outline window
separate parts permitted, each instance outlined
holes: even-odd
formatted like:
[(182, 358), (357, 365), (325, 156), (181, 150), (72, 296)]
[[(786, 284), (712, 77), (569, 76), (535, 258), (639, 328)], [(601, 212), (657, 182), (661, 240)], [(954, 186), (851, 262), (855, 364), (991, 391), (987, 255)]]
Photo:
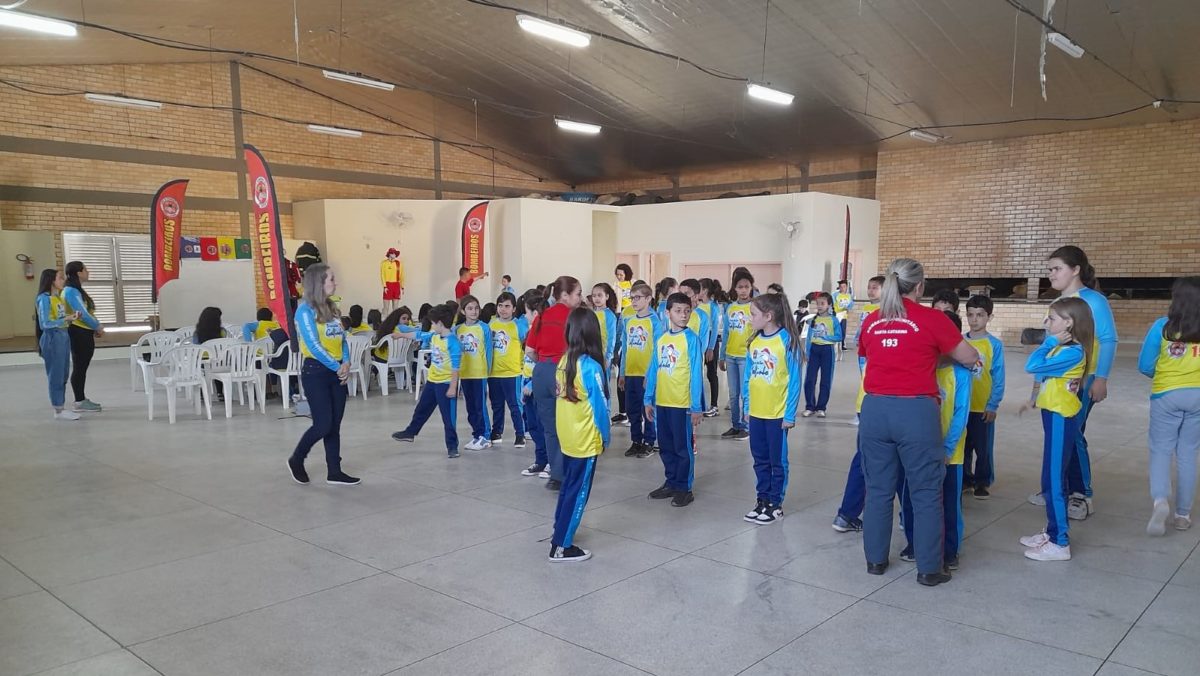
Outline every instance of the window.
[(116, 327), (146, 324), (146, 318), (155, 313), (151, 297), (152, 273), (151, 248), (149, 238), (144, 235), (109, 235), (78, 233), (63, 234), (64, 254), (66, 262), (78, 260), (83, 262), (89, 271), (89, 280), (83, 286), (95, 303), (96, 317), (103, 325)]

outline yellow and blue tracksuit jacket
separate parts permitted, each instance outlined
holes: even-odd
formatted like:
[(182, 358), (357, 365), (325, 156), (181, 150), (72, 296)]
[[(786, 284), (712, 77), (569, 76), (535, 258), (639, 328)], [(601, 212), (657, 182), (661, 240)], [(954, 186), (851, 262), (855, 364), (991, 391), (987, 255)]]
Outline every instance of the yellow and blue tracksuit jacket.
[(578, 359), (574, 385), (578, 401), (573, 403), (566, 398), (565, 373), (567, 356), (560, 359), (556, 371), (557, 394), (556, 403), (556, 429), (563, 454), (571, 457), (586, 458), (600, 455), (610, 442), (610, 426), (608, 405), (603, 393), (603, 384), (605, 377), (604, 367), (586, 355)]
[(688, 409), (691, 413), (702, 413), (701, 402), (703, 394), (704, 359), (704, 347), (699, 337), (689, 327), (681, 330), (670, 330), (660, 336), (655, 343), (655, 361), (647, 373), (645, 387), (645, 405)]
[(621, 376), (645, 377), (654, 362), (655, 348), (658, 338), (664, 334), (664, 327), (658, 314), (652, 313), (644, 317), (636, 315), (623, 321), (622, 326), (623, 345), (620, 372)]
[(1048, 336), (1043, 343), (1027, 360), (1026, 371), (1034, 376), (1042, 385), (1036, 401), (1036, 407), (1067, 417), (1073, 417), (1081, 410), (1082, 404), (1078, 394), (1085, 376), (1086, 358), (1084, 348), (1077, 343), (1060, 344), (1055, 336)]
[(1151, 399), (1156, 398), (1174, 390), (1200, 388), (1200, 343), (1190, 343), (1168, 340), (1163, 333), (1168, 317), (1162, 317), (1151, 326), (1144, 341), (1139, 355), (1138, 364), (1139, 371), (1152, 379)]
[(350, 352), (345, 332), (338, 316), (323, 324), (317, 324), (316, 312), (309, 304), (301, 302), (297, 307), (294, 318), (302, 356), (315, 359), (331, 370), (338, 370), (341, 364), (349, 359)]
[(979, 351), (980, 359), (972, 370), (970, 413), (996, 412), (1005, 392), (1005, 365), (1003, 343), (990, 333), (980, 338), (970, 338), (969, 333), (964, 333), (964, 339)]
[(427, 376), (428, 382), (440, 384), (451, 382), (455, 372), (461, 370), (463, 356), (461, 344), (453, 331), (444, 336), (432, 331), (422, 331), (408, 327), (398, 326), (397, 330), (401, 333), (405, 334), (422, 343), (422, 348), (430, 350), (430, 363)]
[(618, 333), (618, 322), (616, 314), (606, 307), (592, 310), (598, 319), (602, 344), (604, 350), (605, 364), (611, 364), (616, 344)]
[(1092, 350), (1093, 358), (1087, 374), (1108, 379), (1110, 373), (1118, 341), (1116, 326), (1108, 300), (1102, 293), (1089, 288), (1084, 287), (1074, 295), (1087, 303), (1092, 313), (1095, 331), (1095, 337)]
[(525, 316), (504, 320), (496, 316), (490, 323), (492, 355), (489, 377), (508, 378), (521, 376), (525, 359), (523, 345), (529, 330), (529, 326)]
[(461, 362), (460, 379), (469, 380), (486, 379), (489, 375), (493, 355), (491, 331), (488, 325), (479, 322), (475, 322), (470, 324), (464, 323), (455, 327), (455, 334), (461, 347), (462, 357)]
[(840, 321), (831, 313), (817, 315), (811, 320), (807, 338), (806, 350), (810, 352), (813, 345), (835, 345), (840, 343), (842, 339), (842, 331)]
[[(706, 307), (702, 304), (694, 308), (689, 318), (687, 326), (700, 340), (701, 350), (704, 351), (711, 349), (709, 345), (709, 338), (711, 330), (711, 320), (710, 311), (701, 308)], [(670, 326), (669, 313), (664, 321), (664, 326)]]
[(71, 325), (86, 329), (97, 330), (101, 327), (100, 323), (94, 316), (94, 303), (85, 302), (80, 290), (70, 286), (65, 286), (61, 293), (61, 299), (69, 309), (68, 313), (79, 312), (79, 318), (73, 321)]
[(946, 463), (950, 465), (963, 465), (967, 423), (971, 405), (972, 389), (972, 371), (958, 364), (938, 366), (936, 373), (939, 390), (941, 423)]
[(38, 295), (35, 302), (39, 326), (44, 331), (55, 329), (66, 329), (71, 322), (66, 319), (67, 315), (65, 304), (59, 297), (47, 292)]
[(616, 283), (616, 290), (618, 297), (618, 305), (619, 309), (624, 310), (632, 306), (631, 295), (632, 281), (627, 280)]
[(269, 336), (272, 331), (281, 328), (279, 323), (273, 320), (259, 320), (261, 321), (249, 322), (243, 325), (242, 334), (243, 341), (250, 342), (260, 340)]
[(758, 334), (751, 339), (745, 355), (747, 362), (743, 372), (743, 415), (769, 420), (780, 419), (787, 423), (795, 423), (802, 382), (802, 371), (800, 351), (791, 349), (793, 337), (781, 328), (771, 335)]
[(745, 358), (747, 350), (754, 333), (750, 322), (751, 310), (751, 303), (748, 301), (744, 303), (736, 302), (731, 303), (726, 307), (724, 325), (722, 335), (722, 342), (724, 346), (724, 357), (729, 358)]
[(852, 287), (845, 293), (840, 292), (833, 294), (833, 305), (836, 317), (839, 321), (846, 320), (854, 305)]

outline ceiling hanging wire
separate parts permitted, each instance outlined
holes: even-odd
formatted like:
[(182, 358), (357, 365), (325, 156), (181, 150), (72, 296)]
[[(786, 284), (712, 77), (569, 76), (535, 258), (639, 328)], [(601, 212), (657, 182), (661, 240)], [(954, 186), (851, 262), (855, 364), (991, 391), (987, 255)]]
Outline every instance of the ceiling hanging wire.
[(769, 23), (769, 14), (772, 1), (768, 0), (766, 2), (764, 22), (764, 36), (762, 54), (762, 62), (760, 80), (764, 82), (766, 81), (765, 74), (765, 68), (767, 52), (767, 46)]
[(1015, 106), (1015, 81), (1017, 58), (1018, 34), (1020, 12), (1014, 12), (1014, 29), (1013, 48), (1012, 65), (1010, 87), (1010, 109)]
[(299, 0), (293, 0), (294, 33), (295, 55), (296, 66), (301, 64), (300, 56), (299, 33), (298, 10), (297, 4)]

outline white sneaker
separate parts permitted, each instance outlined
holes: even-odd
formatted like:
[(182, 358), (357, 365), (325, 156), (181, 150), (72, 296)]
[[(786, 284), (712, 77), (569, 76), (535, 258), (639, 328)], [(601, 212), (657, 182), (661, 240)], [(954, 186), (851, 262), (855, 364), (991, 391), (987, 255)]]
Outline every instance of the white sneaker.
[(483, 447), (480, 445), (481, 439), (477, 438), (473, 438), (471, 441), (464, 445), (465, 450), (477, 451), (482, 450)]
[(491, 441), (486, 438), (481, 437), (477, 440), (478, 450), (483, 450), (492, 448), (493, 444)]
[(1034, 535), (1021, 537), (1019, 541), (1021, 545), (1030, 548), (1036, 548), (1050, 541), (1045, 531)]
[(1191, 517), (1178, 514), (1175, 514), (1173, 521), (1173, 525), (1176, 530), (1183, 531), (1190, 529), (1191, 525)]
[(1161, 498), (1154, 501), (1153, 510), (1152, 515), (1146, 528), (1147, 535), (1160, 536), (1165, 535), (1167, 517), (1170, 515), (1170, 508), (1167, 500)]
[(1038, 506), (1045, 506), (1046, 503), (1044, 495), (1039, 492), (1038, 493), (1030, 494), (1027, 498), (1027, 503)]
[(57, 412), (54, 415), (54, 420), (76, 421), (81, 419), (81, 416), (77, 413), (73, 411), (64, 409), (63, 411)]
[(538, 478), (548, 480), (551, 476), (549, 467), (547, 467), (537, 474)]
[(1078, 493), (1074, 493), (1069, 497), (1068, 504), (1068, 519), (1083, 521), (1094, 512), (1092, 505), (1092, 499), (1084, 496)]
[(813, 416), (815, 412), (810, 410), (806, 410), (802, 413), (802, 417), (806, 417), (805, 418)]
[(826, 418), (826, 413), (824, 410), (820, 410), (816, 412), (816, 417), (821, 418)]
[(1066, 561), (1071, 559), (1071, 555), (1069, 546), (1060, 546), (1052, 542), (1047, 541), (1038, 547), (1027, 549), (1024, 554), (1025, 557), (1037, 561)]

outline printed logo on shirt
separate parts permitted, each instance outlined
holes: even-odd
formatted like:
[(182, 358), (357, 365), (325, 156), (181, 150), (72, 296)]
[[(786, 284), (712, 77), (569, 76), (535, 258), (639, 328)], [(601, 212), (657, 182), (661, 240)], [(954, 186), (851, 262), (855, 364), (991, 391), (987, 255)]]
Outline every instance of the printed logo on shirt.
[(772, 383), (777, 370), (779, 361), (778, 357), (774, 355), (770, 348), (765, 348), (754, 349), (751, 354), (752, 365), (750, 375), (753, 378), (761, 378), (768, 383)]
[(1172, 358), (1177, 359), (1184, 357), (1187, 351), (1187, 345), (1183, 342), (1176, 341), (1169, 344), (1167, 351), (1168, 355)]
[(971, 373), (974, 379), (981, 379), (984, 373), (984, 364), (982, 360), (978, 360), (971, 369)]
[(744, 311), (738, 310), (729, 314), (728, 319), (728, 327), (730, 331), (742, 331), (746, 326), (748, 319), (748, 314)]
[(663, 344), (659, 351), (658, 368), (667, 370), (668, 375), (673, 374), (680, 357), (679, 349), (673, 344)]
[(493, 350), (503, 353), (506, 353), (510, 343), (510, 339), (506, 331), (497, 331), (492, 333), (493, 339)]
[(630, 328), (628, 335), (628, 348), (631, 350), (639, 350), (644, 349), (648, 342), (648, 335), (644, 326), (637, 325)]
[(814, 338), (823, 338), (828, 335), (828, 328), (823, 322), (816, 322), (811, 326), (810, 331)]
[(343, 331), (340, 322), (335, 320), (325, 324), (325, 337), (333, 337), (341, 335)]
[(442, 349), (434, 347), (430, 355), (431, 367), (438, 367), (442, 366), (448, 362), (448, 354)]
[(477, 354), (479, 351), (479, 340), (476, 334), (472, 333), (466, 333), (459, 337), (463, 353)]
[(1081, 388), (1082, 380), (1078, 378), (1069, 380), (1067, 384), (1067, 389), (1073, 394), (1079, 395), (1078, 394)]

